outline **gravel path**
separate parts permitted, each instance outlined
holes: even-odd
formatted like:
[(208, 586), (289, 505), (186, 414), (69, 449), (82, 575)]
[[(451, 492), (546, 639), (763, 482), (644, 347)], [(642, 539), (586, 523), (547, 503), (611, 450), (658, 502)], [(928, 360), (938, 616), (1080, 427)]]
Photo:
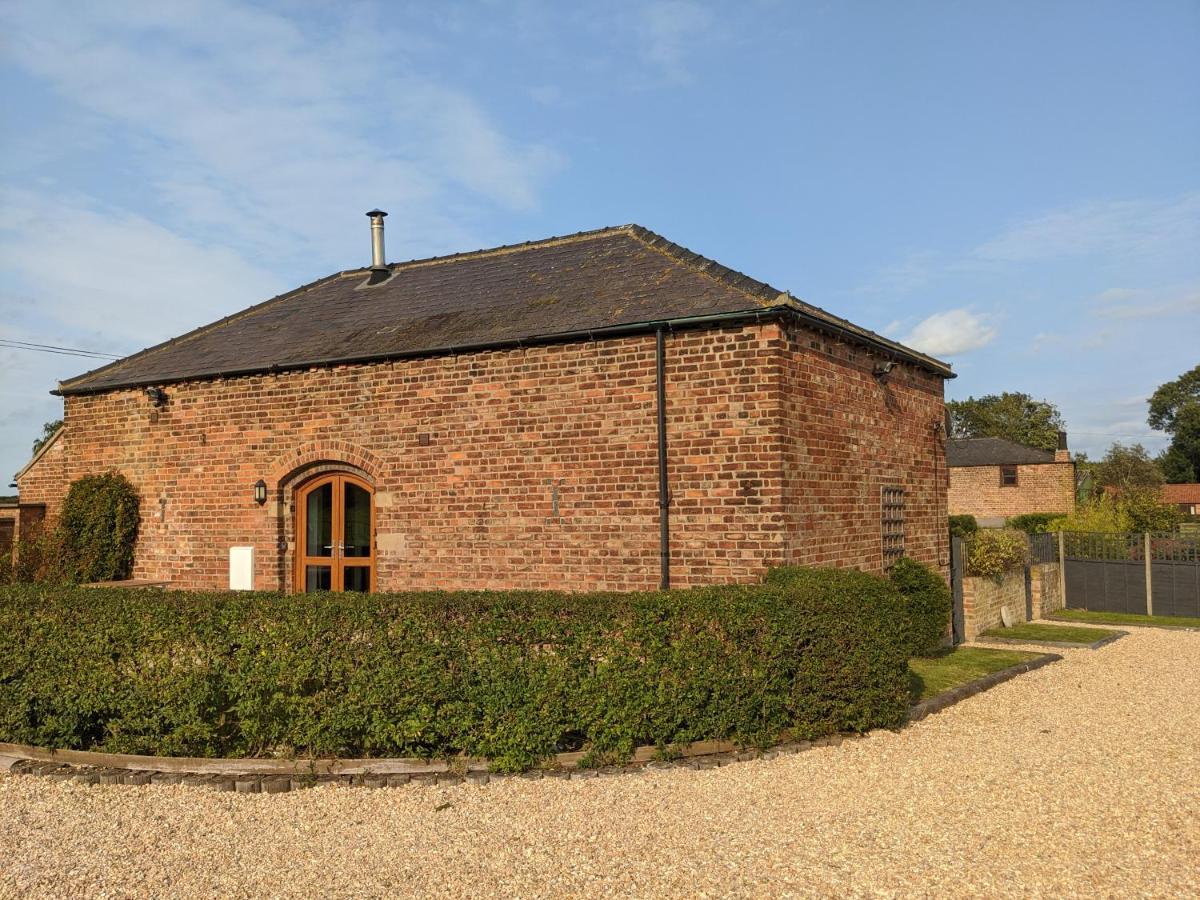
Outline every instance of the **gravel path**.
[(1097, 651), (1063, 650), (1064, 661), (1019, 677), (897, 733), (878, 733), (852, 744), (706, 771), (673, 770), (572, 782), (511, 780), (486, 786), (414, 787), (382, 790), (330, 787), (279, 795), (217, 794), (185, 787), (90, 787), (0, 775), (0, 896), (482, 896), (975, 895), (1199, 896), (1200, 892), (1200, 634), (1131, 629), (1131, 635)]

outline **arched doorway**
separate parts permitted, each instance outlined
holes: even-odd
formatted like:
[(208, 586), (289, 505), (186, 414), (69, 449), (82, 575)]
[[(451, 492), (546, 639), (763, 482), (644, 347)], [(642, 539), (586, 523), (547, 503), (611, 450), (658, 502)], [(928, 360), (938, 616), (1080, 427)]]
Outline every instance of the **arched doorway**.
[(370, 592), (375, 588), (374, 508), (372, 487), (365, 481), (347, 473), (326, 473), (305, 482), (295, 490), (296, 532), (296, 559), (295, 586), (297, 591), (306, 592), (326, 590)]

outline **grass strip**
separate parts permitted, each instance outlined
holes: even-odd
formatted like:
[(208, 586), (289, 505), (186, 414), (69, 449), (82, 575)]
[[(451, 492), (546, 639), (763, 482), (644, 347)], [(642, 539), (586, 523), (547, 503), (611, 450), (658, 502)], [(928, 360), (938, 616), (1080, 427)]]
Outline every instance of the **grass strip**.
[(1151, 626), (1174, 628), (1200, 628), (1200, 617), (1163, 616), (1100, 611), (1092, 611), (1080, 609), (1064, 609), (1051, 614), (1048, 618), (1057, 621), (1080, 622), (1095, 624)]
[(1057, 643), (1067, 643), (1090, 644), (1113, 635), (1111, 630), (1105, 629), (1034, 623), (1022, 623), (1011, 627), (991, 629), (982, 633), (980, 638), (998, 638), (1037, 641), (1051, 641)]
[(997, 650), (984, 648), (959, 647), (952, 649), (947, 649), (933, 656), (912, 658), (909, 662), (909, 675), (910, 693), (914, 703), (925, 700), (986, 675), (1035, 658), (1041, 654), (1022, 651)]

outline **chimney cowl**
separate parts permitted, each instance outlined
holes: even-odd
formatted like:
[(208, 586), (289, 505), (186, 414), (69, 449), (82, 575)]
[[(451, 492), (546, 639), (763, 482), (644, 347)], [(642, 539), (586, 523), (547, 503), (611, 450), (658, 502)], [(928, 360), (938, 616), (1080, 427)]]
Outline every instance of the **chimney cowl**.
[(379, 209), (373, 209), (365, 214), (371, 219), (372, 259), (371, 269), (375, 271), (388, 271), (385, 259), (384, 238), (384, 218), (389, 214)]

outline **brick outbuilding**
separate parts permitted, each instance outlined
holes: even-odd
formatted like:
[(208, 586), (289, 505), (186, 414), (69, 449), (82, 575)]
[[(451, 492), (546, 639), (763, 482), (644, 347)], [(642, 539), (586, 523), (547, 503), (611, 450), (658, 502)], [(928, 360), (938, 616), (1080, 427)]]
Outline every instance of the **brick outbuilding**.
[(953, 439), (947, 442), (947, 459), (950, 473), (949, 506), (951, 515), (971, 514), (984, 526), (1002, 525), (1007, 518), (1030, 513), (1074, 514), (1076, 504), (1075, 466), (1067, 449), (1065, 433), (1060, 433), (1058, 451), (1048, 451), (996, 437)]
[(112, 469), (123, 472), (141, 492), (142, 521), (133, 575), (191, 589), (229, 586), (231, 547), (254, 563), (237, 574), (261, 590), (483, 588), (644, 589), (758, 579), (769, 566), (792, 563), (850, 566), (879, 572), (902, 553), (944, 569), (948, 562), (943, 386), (950, 367), (631, 225), (482, 251), (387, 265), (382, 256), (382, 214), (375, 214), (380, 242), (372, 268), (343, 271), (60, 385), (66, 423), (53, 448), (18, 478), (22, 503), (44, 503), (52, 517), (71, 479)]

